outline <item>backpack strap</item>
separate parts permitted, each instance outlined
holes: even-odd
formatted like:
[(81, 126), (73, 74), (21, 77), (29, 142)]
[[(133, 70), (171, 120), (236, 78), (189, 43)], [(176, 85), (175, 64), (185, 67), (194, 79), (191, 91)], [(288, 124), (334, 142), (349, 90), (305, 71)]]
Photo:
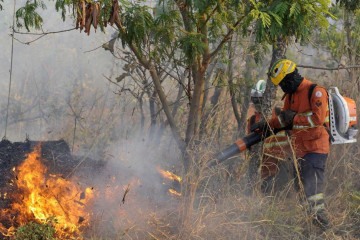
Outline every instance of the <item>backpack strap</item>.
[(317, 85), (318, 84), (311, 84), (309, 88), (308, 95), (309, 104), (311, 105), (311, 98), (314, 90)]
[[(311, 84), (309, 88), (308, 95), (309, 104), (311, 105), (311, 100), (312, 94), (314, 90), (317, 85), (318, 84)], [(325, 122), (323, 125), (328, 133), (329, 135), (329, 141), (331, 142), (335, 141), (334, 137), (331, 135), (331, 131), (330, 130), (326, 125)]]

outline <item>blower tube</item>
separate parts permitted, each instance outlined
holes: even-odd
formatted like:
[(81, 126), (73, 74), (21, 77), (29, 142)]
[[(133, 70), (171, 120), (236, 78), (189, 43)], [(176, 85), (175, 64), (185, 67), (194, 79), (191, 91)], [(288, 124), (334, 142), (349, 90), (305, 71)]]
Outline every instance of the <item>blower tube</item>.
[(244, 151), (253, 145), (254, 145), (262, 141), (262, 140), (267, 137), (262, 135), (264, 134), (258, 132), (254, 132), (236, 141), (236, 142), (220, 152), (216, 155), (214, 160), (209, 162), (208, 167), (212, 167), (219, 164), (229, 158), (235, 155)]

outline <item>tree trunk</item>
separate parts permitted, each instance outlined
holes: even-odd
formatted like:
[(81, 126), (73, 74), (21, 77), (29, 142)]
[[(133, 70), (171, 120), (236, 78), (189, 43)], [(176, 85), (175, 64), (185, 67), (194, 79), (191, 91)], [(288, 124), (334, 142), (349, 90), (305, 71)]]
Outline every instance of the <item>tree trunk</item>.
[[(272, 106), (276, 96), (277, 87), (272, 83), (269, 77), (268, 76), (265, 92), (263, 96), (263, 101), (262, 108), (265, 116), (263, 117), (269, 117), (271, 114), (272, 110)], [(276, 42), (273, 46), (272, 59), (269, 68), (269, 72), (271, 67), (277, 60), (284, 58), (286, 58), (285, 53), (286, 55), (287, 44), (284, 38), (280, 37), (279, 37)]]
[(233, 111), (237, 124), (237, 129), (239, 130), (241, 127), (240, 122), (241, 124), (241, 118), (238, 106), (236, 95), (236, 90), (233, 88), (235, 87), (233, 79), (233, 60), (235, 49), (236, 48), (232, 46), (231, 38), (229, 42), (228, 52), (229, 62), (228, 66), (227, 71), (229, 86), (230, 95), (231, 99), (231, 103)]
[(149, 102), (150, 118), (150, 136), (152, 137), (156, 131), (155, 131), (157, 127), (157, 123), (156, 108), (156, 102), (155, 104), (156, 98), (156, 93), (158, 93), (154, 90), (152, 93), (149, 91), (147, 91), (147, 94), (149, 98)]
[(205, 23), (207, 17), (204, 13), (199, 24), (203, 26), (199, 29), (203, 36), (202, 42), (206, 47), (203, 54), (199, 56), (194, 59), (192, 69), (193, 73), (194, 87), (193, 95), (190, 104), (190, 110), (189, 114), (187, 127), (185, 141), (187, 145), (191, 145), (191, 141), (198, 135), (202, 113), (203, 102), (204, 100), (205, 76), (205, 72), (209, 65), (210, 59), (209, 44), (207, 36), (208, 32), (207, 26)]
[(176, 142), (180, 150), (184, 153), (185, 149), (185, 146), (183, 140), (181, 139), (179, 130), (171, 113), (169, 105), (167, 101), (166, 96), (162, 88), (159, 76), (158, 75), (155, 67), (151, 63), (148, 67), (151, 76), (154, 83), (155, 89), (160, 100), (164, 111), (170, 126), (172, 132)]
[[(209, 116), (214, 116), (213, 112), (216, 111), (216, 106), (218, 102), (218, 96), (214, 101), (214, 96), (218, 95), (219, 97), (221, 92), (222, 87), (215, 87), (214, 94), (211, 98), (210, 102), (210, 106), (209, 106), (207, 111), (202, 114), (202, 119), (200, 125), (200, 129), (199, 138), (200, 140), (206, 135), (207, 131), (208, 121), (213, 119)], [(216, 69), (217, 64), (217, 60), (216, 60), (210, 64), (206, 72), (206, 77), (204, 95), (204, 100), (208, 100), (209, 91), (211, 90), (210, 85), (214, 71), (218, 71), (218, 69)], [(208, 101), (203, 101), (202, 109), (205, 110), (206, 108), (206, 102)]]
[[(251, 148), (250, 155), (249, 165), (247, 175), (248, 180), (247, 193), (252, 194), (254, 187), (255, 189), (256, 184), (259, 180), (258, 172), (262, 155), (262, 144), (257, 144)], [(273, 102), (275, 101), (277, 87), (272, 83), (268, 76), (265, 92), (263, 96), (262, 112), (263, 114), (262, 119), (266, 119), (271, 116)], [(286, 42), (283, 38), (279, 37), (276, 42), (273, 46), (272, 59), (269, 68), (269, 72), (271, 67), (276, 61), (285, 57), (287, 46)]]
[(251, 71), (251, 69), (253, 69), (252, 65), (254, 64), (254, 61), (251, 55), (247, 55), (246, 60), (246, 64), (245, 69), (246, 67), (245, 74), (245, 81), (243, 87), (242, 85), (242, 89), (244, 89), (244, 95), (242, 99), (240, 120), (238, 124), (238, 137), (244, 136), (246, 132), (246, 124), (248, 116), (247, 115), (250, 103), (250, 99), (251, 89), (254, 83), (253, 75)]
[(176, 115), (180, 106), (181, 106), (181, 100), (183, 96), (184, 92), (184, 81), (188, 72), (189, 71), (185, 70), (182, 75), (180, 80), (179, 78), (180, 83), (176, 99), (173, 105), (172, 114), (173, 117), (175, 118)]
[[(344, 24), (344, 28), (346, 33), (347, 49), (348, 65), (354, 65), (355, 63), (352, 50), (353, 48), (352, 38), (351, 33), (351, 25), (350, 18), (352, 14), (348, 12), (349, 13), (345, 14)], [(350, 81), (353, 83), (354, 81), (354, 77), (353, 70), (350, 69), (348, 72)]]

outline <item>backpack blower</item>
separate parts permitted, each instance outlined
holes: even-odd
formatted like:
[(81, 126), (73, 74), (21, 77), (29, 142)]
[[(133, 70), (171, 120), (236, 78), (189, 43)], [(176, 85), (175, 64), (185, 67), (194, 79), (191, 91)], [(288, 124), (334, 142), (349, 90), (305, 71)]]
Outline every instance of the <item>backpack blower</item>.
[[(358, 131), (357, 126), (357, 121), (356, 104), (354, 100), (341, 95), (337, 87), (330, 87), (328, 91), (329, 97), (329, 131), (331, 142), (331, 144), (338, 144), (353, 143), (357, 142), (356, 137)], [(228, 147), (216, 154), (214, 159), (208, 163), (208, 167), (212, 167), (217, 165), (231, 157), (232, 157), (244, 151), (254, 145), (262, 141), (271, 135), (286, 129), (270, 129), (268, 125), (263, 123), (261, 128), (256, 128), (251, 134), (239, 139), (234, 143)]]

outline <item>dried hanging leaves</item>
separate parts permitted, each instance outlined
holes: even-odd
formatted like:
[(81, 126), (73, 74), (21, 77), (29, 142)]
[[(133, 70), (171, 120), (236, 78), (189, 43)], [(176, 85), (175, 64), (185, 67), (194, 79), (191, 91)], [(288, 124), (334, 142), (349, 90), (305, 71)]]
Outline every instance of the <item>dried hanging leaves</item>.
[[(101, 20), (101, 15), (106, 16), (107, 11), (106, 7), (101, 8), (100, 3), (98, 2), (94, 2), (90, 3), (85, 0), (81, 0), (78, 5), (77, 12), (76, 28), (79, 29), (80, 27), (80, 33), (84, 28), (84, 32), (89, 36), (91, 27), (92, 25), (96, 32), (98, 26)], [(118, 0), (113, 0), (112, 2), (110, 15), (109, 19), (102, 18), (103, 20), (102, 24), (106, 27), (108, 22), (112, 26), (116, 22), (120, 21), (119, 12), (120, 12), (120, 8)]]
[(112, 8), (111, 10), (109, 22), (111, 26), (116, 22), (120, 21), (119, 13), (120, 9), (118, 2), (118, 0), (113, 0), (112, 4)]

